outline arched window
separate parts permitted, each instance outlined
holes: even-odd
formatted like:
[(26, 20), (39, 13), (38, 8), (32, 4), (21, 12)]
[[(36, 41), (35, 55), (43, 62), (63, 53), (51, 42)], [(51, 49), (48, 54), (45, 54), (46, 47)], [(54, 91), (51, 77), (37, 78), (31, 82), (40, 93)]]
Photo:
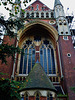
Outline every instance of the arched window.
[(31, 16), (32, 17), (34, 17), (34, 13), (32, 11)]
[[(54, 53), (54, 49), (50, 41), (48, 40), (44, 40), (42, 41), (41, 37), (37, 37), (39, 36), (35, 37), (34, 38), (33, 42), (32, 40), (27, 40), (24, 44), (23, 49), (22, 47), (22, 52), (20, 57), (20, 61), (19, 74), (29, 74), (29, 73), (33, 67), (35, 63), (35, 59), (36, 61), (38, 59), (45, 72), (45, 73), (50, 75), (51, 74), (56, 74), (55, 61)], [(37, 54), (37, 48), (36, 50), (37, 46), (37, 41), (39, 45), (41, 42), (41, 44), (38, 49), (39, 50), (38, 53), (38, 57)]]
[(21, 100), (24, 100), (24, 95), (22, 94)]
[(21, 16), (22, 17), (24, 17), (24, 13), (22, 11)]
[(50, 41), (45, 40), (43, 44), (41, 45), (40, 52), (40, 62), (42, 66), (46, 73), (47, 74), (56, 74), (55, 66), (54, 55), (54, 51), (50, 43), (48, 42)]
[(37, 10), (39, 10), (39, 5), (37, 5)]
[(32, 10), (34, 10), (34, 7), (31, 7)]
[(27, 18), (29, 18), (29, 13), (27, 13)]
[(21, 97), (21, 100), (24, 100), (24, 97)]
[(40, 97), (38, 93), (36, 95), (36, 100), (40, 100)]
[(52, 11), (51, 14), (51, 18), (54, 18), (54, 15)]
[(27, 40), (22, 50), (20, 62), (20, 67), (19, 74), (28, 74), (34, 65), (35, 63), (35, 49), (32, 43), (32, 41), (28, 40)]
[(39, 17), (39, 13), (37, 11), (36, 16), (37, 17)]
[(46, 16), (48, 19), (49, 17), (49, 13), (47, 11)]
[(46, 7), (42, 7), (43, 12), (45, 8)]
[(47, 100), (53, 100), (52, 94), (48, 94), (47, 96)]
[(42, 11), (41, 16), (43, 19), (44, 17), (44, 13)]
[(28, 100), (28, 94), (26, 94), (25, 99), (26, 100)]

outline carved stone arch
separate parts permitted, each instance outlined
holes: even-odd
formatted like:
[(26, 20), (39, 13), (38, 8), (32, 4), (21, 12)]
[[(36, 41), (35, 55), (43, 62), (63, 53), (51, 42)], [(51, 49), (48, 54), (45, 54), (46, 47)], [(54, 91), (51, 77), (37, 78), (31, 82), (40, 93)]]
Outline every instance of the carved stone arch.
[(48, 95), (52, 94), (52, 92), (50, 91), (48, 91), (47, 94)]
[(58, 39), (58, 33), (56, 29), (54, 27), (47, 23), (39, 20), (35, 20), (35, 21), (30, 22), (26, 24), (25, 24), (24, 28), (19, 30), (18, 33), (19, 41), (19, 45), (23, 45), (22, 44), (24, 37), (25, 39), (26, 33), (29, 29), (31, 29), (36, 25), (42, 26), (43, 28), (44, 29), (48, 31), (48, 34), (51, 38), (53, 42), (54, 40), (55, 44)]
[(35, 97), (38, 93), (41, 97), (42, 95), (38, 89), (35, 93), (34, 91), (34, 95)]
[(28, 95), (29, 97), (30, 95), (28, 91), (27, 91), (25, 91), (24, 96)]

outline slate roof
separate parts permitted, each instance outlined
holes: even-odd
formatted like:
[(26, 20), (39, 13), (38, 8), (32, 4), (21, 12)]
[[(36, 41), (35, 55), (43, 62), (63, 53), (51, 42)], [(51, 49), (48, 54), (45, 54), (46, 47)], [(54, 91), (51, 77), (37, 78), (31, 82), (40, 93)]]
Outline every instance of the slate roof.
[(54, 6), (58, 5), (62, 5), (60, 1), (61, 0), (55, 0)]
[(36, 63), (31, 71), (26, 79), (26, 80), (23, 84), (23, 85), (20, 89), (20, 91), (24, 90), (35, 89), (42, 89), (49, 90), (56, 91), (56, 90), (49, 78), (48, 78), (46, 74), (42, 68), (40, 63)]

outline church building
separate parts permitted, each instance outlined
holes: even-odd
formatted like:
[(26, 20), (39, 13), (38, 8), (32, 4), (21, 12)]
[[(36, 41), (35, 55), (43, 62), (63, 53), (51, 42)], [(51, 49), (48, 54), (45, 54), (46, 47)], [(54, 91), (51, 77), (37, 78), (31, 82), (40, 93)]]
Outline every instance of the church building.
[[(69, 25), (70, 22), (67, 20), (70, 20), (71, 22), (72, 16), (65, 16), (64, 9), (64, 8), (60, 0), (55, 0), (53, 9), (51, 9), (41, 2), (41, 0), (36, 0), (26, 8), (23, 10), (26, 12), (21, 12), (21, 5), (18, 5), (20, 1), (19, 0), (15, 0), (14, 6), (15, 6), (19, 7), (20, 12), (18, 12), (15, 16), (15, 18), (20, 17), (21, 18), (25, 18), (25, 20), (23, 23), (24, 27), (23, 27), (19, 29), (15, 28), (14, 31), (17, 32), (18, 37), (10, 40), (8, 36), (4, 36), (4, 39), (5, 43), (12, 44), (16, 45), (14, 46), (19, 46), (22, 51), (23, 51), (21, 54), (17, 54), (17, 53), (14, 55), (16, 59), (13, 61), (11, 57), (7, 58), (7, 65), (3, 64), (0, 64), (0, 71), (3, 72), (7, 73), (10, 75), (9, 76), (5, 78), (13, 79), (16, 81), (23, 81), (23, 87), (20, 90), (21, 100), (75, 100), (75, 93), (70, 88), (75, 86), (75, 69), (74, 71), (75, 63), (75, 38), (73, 42), (72, 32), (74, 35), (74, 39), (75, 37), (75, 32), (74, 30), (70, 30)], [(15, 12), (15, 10), (13, 6), (12, 11), (13, 15)], [(24, 82), (24, 79), (25, 80), (27, 81)], [(14, 17), (12, 17), (13, 18), (14, 20)]]

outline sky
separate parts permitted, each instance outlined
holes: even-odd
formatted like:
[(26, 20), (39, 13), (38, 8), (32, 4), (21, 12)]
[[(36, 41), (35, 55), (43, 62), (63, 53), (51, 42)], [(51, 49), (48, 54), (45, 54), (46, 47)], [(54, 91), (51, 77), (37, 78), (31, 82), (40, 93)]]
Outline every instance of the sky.
[[(60, 0), (62, 4), (64, 7), (65, 14), (66, 13), (71, 13), (69, 14), (74, 13), (75, 16), (75, 0)], [(50, 8), (53, 9), (55, 0), (39, 0), (42, 2)], [(30, 1), (32, 2), (36, 1), (34, 0)], [(67, 8), (69, 8), (68, 10), (67, 12)]]
[[(64, 7), (65, 14), (74, 14), (75, 16), (75, 0), (60, 0), (62, 4)], [(53, 9), (54, 5), (54, 1), (56, 0), (39, 0), (42, 2), (50, 8)], [(6, 12), (5, 9), (3, 9), (2, 5), (0, 8), (0, 13), (4, 13), (4, 15), (8, 16), (7, 10)], [(31, 2), (26, 5), (28, 5), (35, 1), (36, 0), (31, 0)], [(69, 8), (68, 10), (66, 9)]]
[[(69, 15), (73, 14), (75, 17), (75, 0), (60, 0), (64, 8), (65, 14), (65, 15)], [(39, 0), (42, 2), (46, 5), (51, 9), (55, 8), (54, 7), (54, 1), (56, 0)], [(1, 6), (0, 9), (0, 13), (4, 13), (2, 14), (6, 16), (6, 19), (9, 15), (7, 11)], [(27, 6), (34, 2), (36, 0), (31, 0), (31, 2), (27, 4)], [(67, 9), (68, 7), (68, 11)], [(75, 21), (75, 18), (74, 19)]]

